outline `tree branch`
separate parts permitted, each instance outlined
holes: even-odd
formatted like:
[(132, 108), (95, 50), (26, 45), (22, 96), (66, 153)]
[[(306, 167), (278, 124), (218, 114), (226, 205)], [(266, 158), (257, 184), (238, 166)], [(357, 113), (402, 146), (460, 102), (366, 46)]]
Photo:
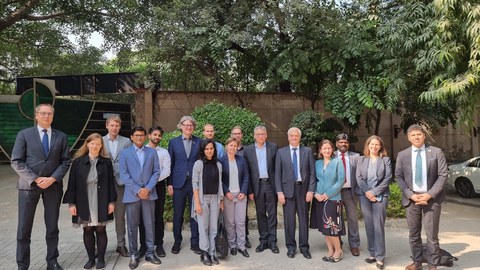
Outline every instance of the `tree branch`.
[(40, 0), (33, 0), (26, 2), (23, 6), (16, 11), (8, 15), (4, 18), (0, 20), (0, 32), (1, 32), (21, 20), (25, 18), (33, 8), (35, 5), (39, 4)]

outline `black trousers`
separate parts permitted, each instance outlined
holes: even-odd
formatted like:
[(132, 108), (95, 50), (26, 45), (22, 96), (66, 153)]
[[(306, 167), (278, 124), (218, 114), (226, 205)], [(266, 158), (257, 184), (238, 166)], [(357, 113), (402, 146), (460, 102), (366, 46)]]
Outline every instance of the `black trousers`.
[(42, 197), (44, 208), (44, 220), (46, 228), (46, 236), (45, 236), (47, 248), (46, 260), (48, 265), (52, 265), (56, 263), (59, 256), (58, 248), (59, 236), (58, 222), (59, 216), (59, 209), (63, 193), (62, 185), (56, 182), (46, 189), (38, 188), (34, 190), (19, 190), (18, 205), (17, 247), (16, 254), (18, 269), (28, 269), (30, 265), (30, 248), (32, 228), (38, 202)]
[(270, 183), (268, 182), (260, 182), (259, 190), (257, 196), (255, 196), (255, 202), (259, 235), (259, 239), (261, 244), (271, 244), (277, 242), (277, 235), (276, 231), (277, 223), (277, 198), (275, 193)]

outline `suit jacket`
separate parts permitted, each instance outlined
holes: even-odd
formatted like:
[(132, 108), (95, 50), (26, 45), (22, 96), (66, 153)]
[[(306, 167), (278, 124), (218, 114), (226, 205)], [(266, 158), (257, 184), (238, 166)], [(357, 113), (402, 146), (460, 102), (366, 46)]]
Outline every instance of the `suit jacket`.
[[(354, 199), (358, 201), (358, 196), (357, 192), (358, 186), (357, 188), (356, 173), (356, 169), (357, 159), (358, 159), (360, 155), (355, 152), (349, 151), (347, 152), (350, 166), (350, 179), (352, 196)], [(340, 155), (338, 150), (334, 152), (334, 158), (339, 158), (341, 161), (341, 155)]]
[[(244, 157), (247, 162), (249, 170), (250, 181), (249, 188), (249, 193), (254, 193), (255, 197), (258, 196), (258, 192), (260, 187), (258, 161), (257, 159), (255, 143), (250, 145), (249, 145), (244, 148)], [(269, 181), (272, 187), (272, 190), (275, 191), (275, 160), (277, 149), (277, 144), (269, 142), (265, 142), (266, 152), (266, 163)]]
[(377, 175), (376, 179), (376, 183), (374, 187), (370, 188), (368, 184), (368, 178), (367, 174), (369, 165), (371, 161), (371, 159), (364, 156), (358, 158), (357, 163), (356, 170), (357, 194), (365, 196), (366, 191), (370, 191), (376, 196), (382, 195), (389, 196), (390, 194), (389, 185), (392, 180), (392, 174), (391, 161), (389, 157), (378, 158), (376, 164), (376, 171), (375, 169)]
[[(248, 165), (244, 157), (239, 155), (235, 155), (236, 162), (238, 171), (238, 181), (239, 179), (240, 192), (248, 196), (249, 179), (250, 179), (248, 171)], [(219, 161), (222, 165), (222, 177), (224, 195), (230, 192), (229, 185), (229, 179), (230, 173), (228, 155), (224, 155), (224, 157)]]
[(130, 139), (120, 135), (119, 134), (117, 138), (118, 142), (117, 149), (117, 153), (111, 153), (108, 134), (104, 136), (103, 137), (104, 146), (110, 159), (111, 159), (114, 171), (115, 180), (116, 180), (118, 185), (123, 186), (125, 184), (121, 181), (120, 177), (119, 166), (119, 160), (120, 152), (124, 149), (130, 146), (131, 146), (132, 143)]
[(192, 178), (192, 172), (194, 163), (198, 159), (199, 155), (200, 145), (202, 140), (198, 137), (192, 136), (192, 140), (191, 151), (189, 157), (187, 158), (183, 142), (182, 135), (181, 135), (170, 140), (168, 146), (168, 151), (170, 155), (171, 161), (171, 174), (167, 181), (167, 185), (173, 185), (174, 188), (182, 188), (184, 185), (187, 177), (187, 173)]
[(11, 165), (20, 177), (16, 187), (21, 190), (33, 190), (38, 188), (34, 181), (39, 177), (53, 177), (62, 187), (63, 179), (69, 168), (71, 160), (70, 158), (67, 138), (66, 134), (55, 129), (52, 129), (52, 133), (50, 141), (50, 149), (47, 157), (44, 153), (37, 126), (24, 129), (17, 134), (11, 158)]
[[(446, 159), (441, 149), (436, 147), (425, 145), (425, 151), (427, 170), (427, 193), (431, 196), (434, 203), (443, 204), (446, 200), (444, 188), (447, 178), (448, 171)], [(408, 199), (414, 194), (413, 189), (412, 157), (412, 149), (410, 147), (398, 153), (396, 162), (395, 173), (396, 180), (403, 194), (402, 199), (402, 204), (405, 208), (412, 202)]]
[(324, 159), (317, 160), (315, 164), (315, 168), (317, 181), (316, 186), (315, 193), (322, 194), (326, 194), (329, 198), (329, 200), (334, 200), (338, 201), (341, 200), (341, 190), (344, 183), (345, 177), (345, 170), (343, 164), (341, 160), (337, 158), (333, 158), (327, 165), (326, 169), (324, 169)]
[(158, 198), (155, 187), (160, 175), (160, 168), (158, 156), (156, 150), (144, 146), (144, 161), (143, 168), (141, 167), (140, 162), (135, 151), (135, 145), (133, 145), (121, 151), (119, 160), (120, 176), (123, 183), (125, 183), (125, 193), (122, 201), (125, 203), (129, 203), (139, 201), (140, 199), (137, 195), (141, 187), (142, 188), (147, 188), (150, 192), (149, 200), (155, 200)]
[[(84, 155), (73, 160), (72, 166), (70, 170), (68, 186), (63, 199), (63, 203), (75, 204), (77, 209), (77, 216), (72, 216), (72, 223), (78, 223), (79, 216), (84, 221), (88, 221), (90, 217), (89, 204), (88, 200), (87, 187), (86, 183), (90, 169), (90, 159), (88, 155)], [(105, 222), (109, 220), (113, 220), (113, 213), (108, 215), (108, 204), (116, 202), (117, 195), (114, 184), (115, 181), (114, 176), (113, 167), (110, 159), (99, 156), (96, 166), (98, 177), (97, 187), (98, 195), (98, 220), (101, 222)]]
[[(293, 198), (295, 180), (293, 171), (292, 158), (290, 152), (290, 147), (286, 146), (277, 151), (275, 166), (275, 182), (276, 192), (282, 192), (286, 198)], [(313, 155), (310, 147), (299, 146), (300, 165), (299, 169), (302, 180), (302, 192), (315, 192), (315, 173)]]

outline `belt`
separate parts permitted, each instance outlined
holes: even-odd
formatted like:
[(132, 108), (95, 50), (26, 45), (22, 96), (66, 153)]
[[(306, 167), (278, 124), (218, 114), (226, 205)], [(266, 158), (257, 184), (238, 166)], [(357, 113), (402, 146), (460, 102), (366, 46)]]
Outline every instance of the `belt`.
[(260, 182), (269, 182), (269, 179), (267, 178), (259, 178)]
[(349, 187), (345, 188), (342, 188), (342, 190), (351, 190), (351, 188)]
[(295, 181), (295, 185), (302, 185), (302, 181)]

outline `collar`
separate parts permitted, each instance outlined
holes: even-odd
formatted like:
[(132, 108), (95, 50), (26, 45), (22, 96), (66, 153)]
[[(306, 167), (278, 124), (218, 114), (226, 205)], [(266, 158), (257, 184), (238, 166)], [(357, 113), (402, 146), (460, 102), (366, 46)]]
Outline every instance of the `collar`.
[[(44, 128), (43, 128), (38, 125), (37, 124), (37, 128), (38, 132), (43, 134), (43, 132)], [(47, 133), (51, 133), (52, 129), (53, 128), (50, 127), (46, 128), (47, 132)]]

